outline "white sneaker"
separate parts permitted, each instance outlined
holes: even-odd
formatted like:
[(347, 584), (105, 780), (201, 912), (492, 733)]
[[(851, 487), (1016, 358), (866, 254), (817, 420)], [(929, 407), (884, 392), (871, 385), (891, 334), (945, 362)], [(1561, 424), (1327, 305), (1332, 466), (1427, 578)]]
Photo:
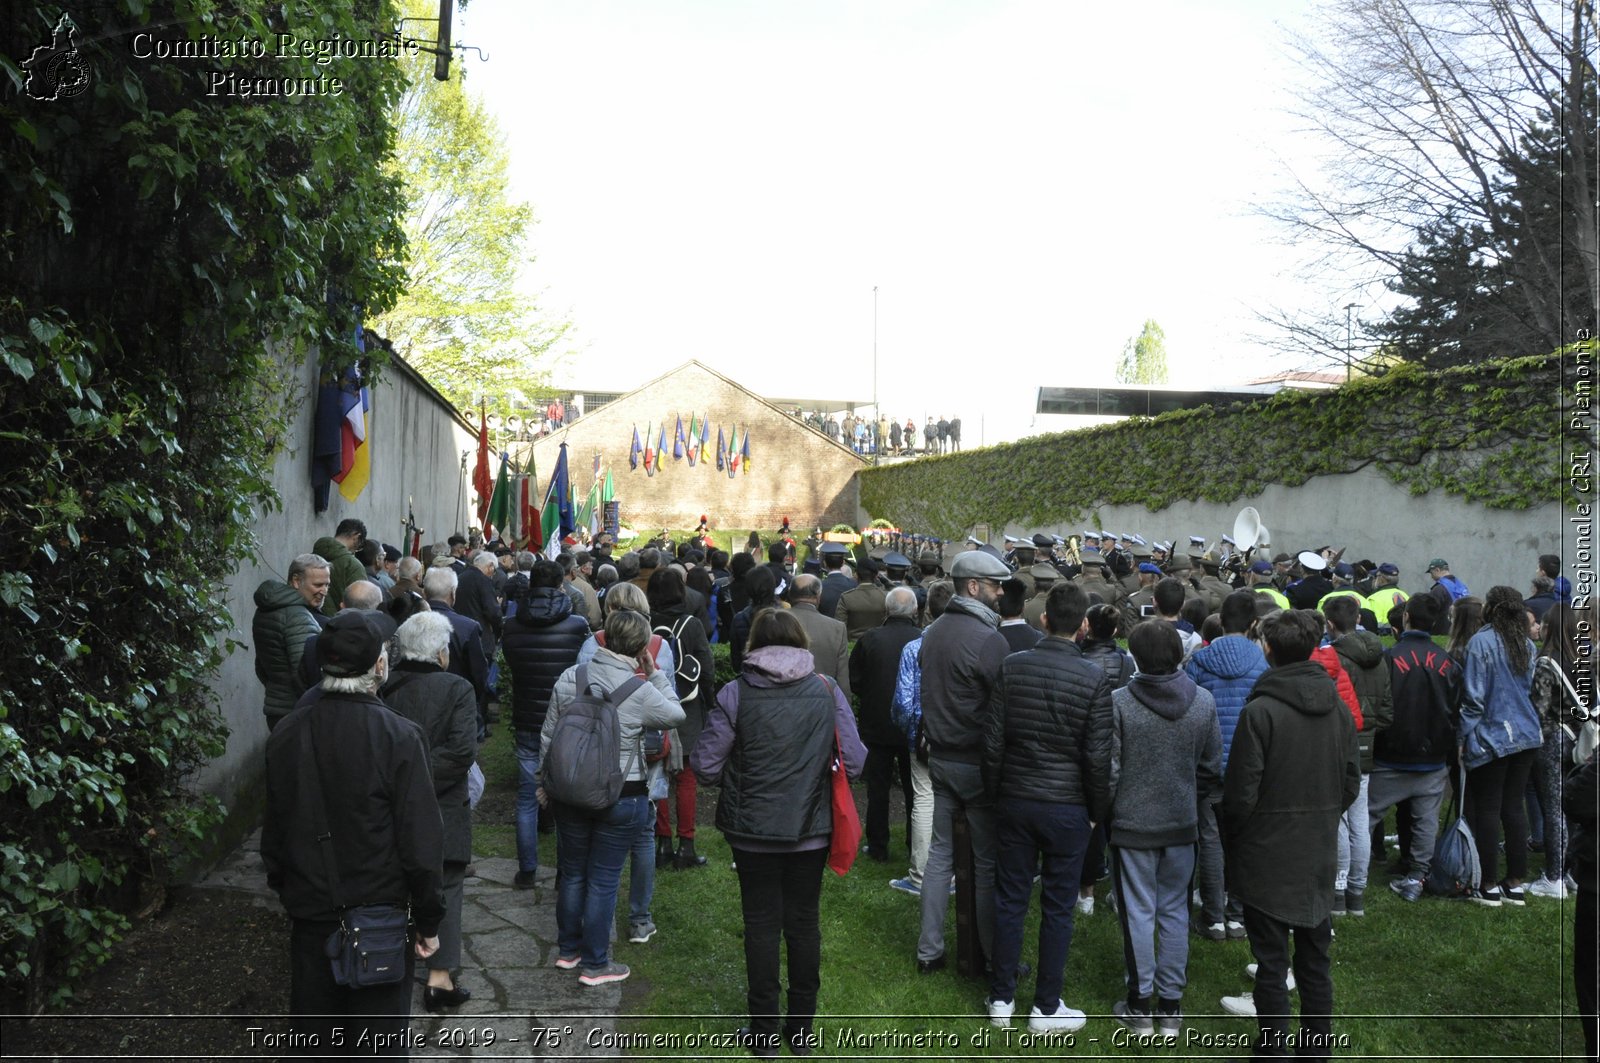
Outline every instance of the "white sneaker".
[(1564, 881), (1551, 880), (1542, 875), (1526, 887), (1524, 892), (1528, 895), (1560, 900), (1567, 898), (1567, 892)]
[[(1291, 969), (1287, 974), (1286, 982), (1287, 990), (1291, 992), (1296, 991), (1296, 983), (1294, 974)], [(1246, 974), (1251, 980), (1255, 980), (1259, 965), (1256, 963), (1249, 963), (1246, 968)]]
[(1230, 1014), (1246, 1017), (1255, 1017), (1257, 1013), (1251, 992), (1236, 996), (1225, 996), (1221, 998), (1221, 1008)]
[(1092, 894), (1087, 896), (1080, 896), (1075, 905), (1077, 913), (1081, 915), (1088, 916), (1093, 914), (1095, 906), (1095, 899)]
[(996, 1027), (1010, 1029), (1015, 1007), (1014, 1001), (998, 1001), (991, 999), (985, 1001), (990, 1023)]
[(1084, 1012), (1066, 1006), (1063, 1001), (1058, 1000), (1054, 1013), (1046, 1015), (1035, 1005), (1030, 1011), (1029, 1030), (1035, 1033), (1060, 1032), (1074, 1032), (1083, 1028), (1086, 1024), (1086, 1016)]

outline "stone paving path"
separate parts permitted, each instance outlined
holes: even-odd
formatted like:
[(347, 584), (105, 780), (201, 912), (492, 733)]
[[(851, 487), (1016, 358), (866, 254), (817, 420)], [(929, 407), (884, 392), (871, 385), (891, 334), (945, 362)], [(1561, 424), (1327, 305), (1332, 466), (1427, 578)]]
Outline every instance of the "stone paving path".
[[(412, 1003), (412, 1029), (425, 1045), (412, 1050), (412, 1058), (556, 1058), (624, 1055), (606, 1042), (613, 1036), (627, 983), (589, 988), (578, 983), (577, 972), (557, 970), (554, 868), (541, 867), (534, 890), (513, 890), (511, 883), (517, 869), (512, 859), (477, 859), (475, 876), (466, 879), (463, 909), (463, 964), (458, 978), (474, 995), (464, 1006), (436, 1015), (423, 1009), (420, 982)], [(265, 907), (281, 910), (276, 894), (267, 885), (256, 831), (234, 854), (199, 884), (199, 888), (225, 890), (246, 894)]]

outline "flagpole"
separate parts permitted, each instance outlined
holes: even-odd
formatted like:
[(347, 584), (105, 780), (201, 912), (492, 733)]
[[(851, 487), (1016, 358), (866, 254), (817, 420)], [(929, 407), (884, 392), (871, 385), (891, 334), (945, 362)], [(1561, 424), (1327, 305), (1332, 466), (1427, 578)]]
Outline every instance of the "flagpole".
[(878, 286), (873, 285), (873, 399), (874, 415), (873, 434), (876, 441), (874, 446), (873, 465), (879, 464), (879, 456), (881, 452), (882, 440), (876, 439), (877, 431), (877, 425), (881, 420), (881, 411), (878, 406)]

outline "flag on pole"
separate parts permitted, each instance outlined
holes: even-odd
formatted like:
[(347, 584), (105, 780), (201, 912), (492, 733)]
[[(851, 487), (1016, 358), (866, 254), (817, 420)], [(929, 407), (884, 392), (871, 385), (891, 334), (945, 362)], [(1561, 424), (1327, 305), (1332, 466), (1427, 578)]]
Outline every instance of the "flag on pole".
[(416, 525), (414, 517), (414, 508), (412, 498), (408, 495), (408, 512), (405, 527), (405, 538), (402, 545), (407, 555), (416, 558), (420, 559), (421, 531)]
[(722, 427), (719, 424), (717, 446), (716, 469), (720, 472), (725, 470), (727, 457), (725, 439)]
[(737, 426), (733, 431), (730, 443), (730, 451), (729, 474), (731, 478), (738, 470), (741, 458), (737, 443), (738, 436), (737, 431)]
[(653, 476), (655, 471), (655, 453), (650, 444), (651, 435), (650, 426), (647, 425), (647, 430), (645, 435), (644, 454), (644, 465), (648, 476)]
[(634, 425), (633, 432), (632, 441), (629, 454), (629, 459), (630, 469), (635, 470), (639, 467), (640, 457), (643, 450), (636, 424)]
[(660, 426), (658, 443), (656, 452), (657, 456), (657, 469), (661, 467), (666, 455), (666, 444), (665, 429), (664, 424)]
[(750, 443), (747, 429), (743, 443), (742, 452), (742, 458), (744, 470), (747, 476), (750, 470)]
[(681, 415), (679, 415), (676, 420), (673, 454), (674, 460), (680, 460), (684, 458), (685, 454), (685, 441), (684, 428), (681, 419)]
[(688, 430), (687, 439), (686, 456), (690, 467), (695, 467), (697, 456), (698, 429), (694, 413), (692, 411), (690, 425)]
[(493, 484), (490, 468), (490, 455), (486, 411), (480, 405), (480, 426), (477, 459), (473, 475), (472, 483), (478, 498), (478, 512), (480, 526), (485, 519), (492, 496)]
[(523, 503), (525, 507), (524, 524), (527, 541), (525, 548), (535, 552), (541, 551), (544, 543), (542, 527), (542, 508), (534, 501), (542, 496), (538, 494), (536, 465), (530, 448), (529, 461), (529, 472), (525, 486)]
[(560, 448), (556, 468), (550, 479), (542, 509), (541, 526), (546, 556), (553, 560), (560, 554), (562, 537), (573, 529), (567, 454), (567, 444), (563, 443)]
[(601, 502), (602, 506), (613, 501), (615, 497), (614, 483), (611, 471), (608, 467), (606, 471), (601, 492)]
[(509, 455), (502, 451), (499, 470), (484, 520), (483, 528), (485, 541), (491, 539), (491, 529), (503, 529), (510, 516), (511, 496), (509, 481)]
[(700, 425), (701, 429), (700, 436), (700, 448), (703, 452), (709, 440), (709, 420), (702, 418)]

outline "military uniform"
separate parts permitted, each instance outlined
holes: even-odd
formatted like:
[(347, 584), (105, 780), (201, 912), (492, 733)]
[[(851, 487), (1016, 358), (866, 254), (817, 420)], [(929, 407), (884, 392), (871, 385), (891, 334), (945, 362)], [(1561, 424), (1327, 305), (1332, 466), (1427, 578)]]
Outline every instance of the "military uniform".
[(1124, 597), (1120, 584), (1110, 582), (1106, 577), (1106, 570), (1104, 560), (1097, 551), (1088, 551), (1082, 556), (1083, 568), (1076, 581), (1087, 593), (1098, 596), (1100, 601), (1107, 604), (1118, 604)]
[(840, 596), (833, 617), (847, 625), (847, 638), (854, 641), (867, 631), (882, 625), (887, 616), (886, 590), (875, 581), (867, 578), (863, 568), (863, 581)]
[(1036, 592), (1024, 604), (1023, 618), (1027, 624), (1041, 631), (1044, 629), (1042, 617), (1045, 609), (1045, 601), (1050, 590), (1060, 577), (1054, 566), (1044, 562), (1035, 563), (1031, 572), (1037, 588)]

